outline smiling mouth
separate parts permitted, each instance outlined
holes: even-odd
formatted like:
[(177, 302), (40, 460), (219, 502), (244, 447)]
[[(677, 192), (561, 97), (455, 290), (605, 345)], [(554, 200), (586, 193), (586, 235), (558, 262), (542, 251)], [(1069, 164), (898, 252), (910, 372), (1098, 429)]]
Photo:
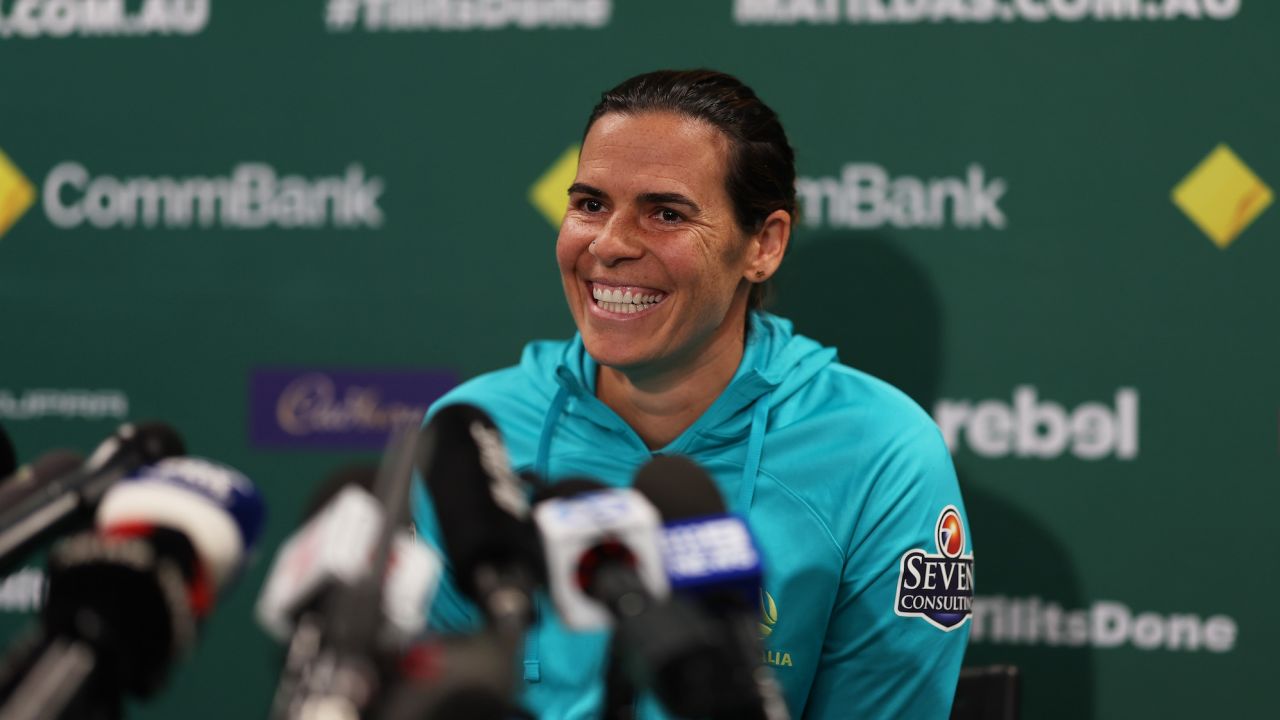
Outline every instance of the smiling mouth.
[(640, 288), (623, 288), (606, 286), (592, 282), (591, 287), (592, 296), (597, 307), (608, 312), (622, 314), (631, 314), (642, 312), (655, 306), (665, 300), (666, 294), (661, 292)]

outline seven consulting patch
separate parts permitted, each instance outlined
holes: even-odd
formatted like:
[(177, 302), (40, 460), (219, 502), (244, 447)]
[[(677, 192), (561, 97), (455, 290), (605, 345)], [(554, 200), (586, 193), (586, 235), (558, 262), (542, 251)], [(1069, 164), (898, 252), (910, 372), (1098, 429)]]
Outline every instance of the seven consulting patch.
[(943, 631), (949, 631), (961, 626), (971, 615), (973, 584), (973, 561), (972, 552), (964, 554), (967, 538), (958, 509), (949, 504), (940, 512), (934, 535), (938, 552), (932, 554), (920, 549), (907, 550), (901, 558), (894, 610), (897, 615), (904, 617), (920, 617)]

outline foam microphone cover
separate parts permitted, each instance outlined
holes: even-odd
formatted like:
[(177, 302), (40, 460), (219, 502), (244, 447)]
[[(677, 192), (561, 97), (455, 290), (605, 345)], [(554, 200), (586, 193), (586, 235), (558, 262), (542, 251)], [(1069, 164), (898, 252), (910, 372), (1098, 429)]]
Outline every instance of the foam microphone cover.
[(461, 590), (474, 600), (481, 600), (475, 581), (477, 569), (494, 567), (517, 568), (535, 577), (542, 577), (543, 568), (537, 533), (529, 517), (529, 506), (522, 480), (513, 472), (496, 425), (484, 411), (472, 405), (459, 404), (441, 408), (421, 432), (418, 449), (418, 468), (434, 504), (446, 554), (453, 564)]
[(109, 490), (97, 508), (97, 526), (104, 531), (110, 531), (115, 527), (141, 524), (178, 530), (188, 538), (211, 576), (215, 590), (223, 587), (239, 568), (256, 545), (265, 521), (265, 507), (259, 492), (248, 478), (231, 468), (201, 458), (173, 457), (144, 467)]
[(635, 489), (643, 494), (659, 511), (665, 522), (670, 522), (727, 513), (725, 503), (713, 480), (705, 470), (686, 457), (660, 455), (655, 457), (638, 471), (634, 483)]

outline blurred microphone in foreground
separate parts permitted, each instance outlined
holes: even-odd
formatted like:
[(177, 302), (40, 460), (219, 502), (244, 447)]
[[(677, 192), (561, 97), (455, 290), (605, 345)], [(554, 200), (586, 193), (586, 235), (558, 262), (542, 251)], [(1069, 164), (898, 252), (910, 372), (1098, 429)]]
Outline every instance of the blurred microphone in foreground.
[(66, 451), (53, 451), (30, 464), (23, 476), (6, 481), (0, 491), (6, 502), (0, 505), (0, 571), (5, 570), (41, 542), (88, 525), (98, 504), (111, 487), (138, 468), (168, 458), (185, 454), (184, 444), (176, 431), (165, 423), (151, 422), (137, 425), (124, 423), (84, 461)]
[[(272, 707), (272, 717), (302, 720), (350, 720), (376, 716), (388, 679), (387, 661), (395, 656), (384, 645), (388, 625), (384, 602), (398, 529), (407, 517), (407, 502), (414, 460), (415, 432), (403, 428), (393, 435), (372, 482), (372, 493), (352, 484), (341, 490), (281, 552), (259, 602), (259, 617), (270, 630), (288, 630), (277, 620), (292, 618), (292, 634), (285, 664)], [(419, 588), (433, 588), (438, 575), (433, 558), (417, 555)], [(426, 607), (425, 598), (419, 597), (418, 607)]]
[(676, 456), (657, 456), (638, 471), (633, 487), (651, 501), (665, 520), (661, 543), (665, 569), (676, 594), (696, 602), (712, 625), (721, 654), (720, 670), (701, 687), (689, 689), (703, 698), (700, 704), (705, 706), (700, 716), (712, 719), (785, 720), (790, 717), (776, 679), (762, 661), (763, 649), (759, 640), (756, 598), (763, 581), (760, 556), (744, 520), (727, 512), (724, 501), (708, 473), (689, 459)]
[[(49, 587), (39, 633), (10, 656), (0, 674), (0, 719), (33, 720), (40, 718), (119, 718), (123, 696), (150, 697), (164, 685), (171, 667), (193, 647), (200, 622), (211, 609), (216, 595), (236, 574), (261, 533), (265, 511), (260, 496), (248, 479), (230, 468), (197, 458), (171, 458), (144, 468), (103, 492), (98, 510), (96, 531), (74, 536), (54, 545), (48, 561)], [(123, 462), (91, 458), (86, 467), (118, 467)]]
[(471, 720), (499, 720), (526, 715), (512, 704), (518, 683), (517, 659), (525, 631), (534, 619), (534, 593), (544, 580), (542, 556), (522, 480), (511, 471), (504, 444), (493, 421), (479, 407), (453, 404), (438, 411), (418, 436), (417, 462), (423, 482), (435, 506), (444, 548), (462, 592), (483, 612), (487, 626), (477, 634), (429, 638), (404, 656), (400, 670), (401, 683), (394, 687), (386, 705), (386, 720), (418, 720), (424, 718), (467, 718)]

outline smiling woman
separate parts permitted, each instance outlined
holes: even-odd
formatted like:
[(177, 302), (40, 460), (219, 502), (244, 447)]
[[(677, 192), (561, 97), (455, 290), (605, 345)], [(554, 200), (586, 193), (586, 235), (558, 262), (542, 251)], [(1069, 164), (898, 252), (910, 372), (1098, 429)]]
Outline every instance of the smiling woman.
[(588, 352), (602, 367), (598, 394), (635, 428), (651, 448), (664, 446), (701, 414), (728, 383), (740, 361), (744, 345), (748, 299), (753, 285), (771, 276), (781, 260), (790, 232), (790, 214), (776, 209), (754, 234), (739, 228), (725, 182), (730, 144), (714, 125), (668, 111), (652, 111), (637, 114), (610, 113), (595, 120), (587, 134), (556, 248), (567, 301)]
[[(530, 343), (519, 366), (470, 380), (440, 400), (431, 412), (454, 403), (475, 403), (493, 416), (508, 444), (514, 468), (555, 480), (584, 474), (621, 487), (655, 454), (689, 456), (709, 471), (733, 511), (746, 517), (766, 563), (762, 596), (770, 609), (762, 659), (775, 670), (792, 715), (810, 718), (885, 717), (942, 718), (948, 714), (967, 635), (971, 586), (959, 584), (960, 573), (942, 574), (926, 593), (947, 599), (947, 613), (898, 608), (907, 555), (926, 563), (971, 566), (972, 548), (954, 471), (938, 429), (924, 412), (895, 388), (836, 362), (834, 351), (793, 332), (791, 323), (762, 310), (764, 287), (783, 261), (795, 221), (794, 156), (778, 118), (746, 85), (722, 72), (663, 71), (637, 76), (606, 92), (590, 116), (556, 249), (564, 293), (579, 333), (571, 341)], [(525, 648), (526, 705), (548, 719), (600, 717), (606, 638), (570, 632), (550, 613), (531, 633)], [(475, 614), (447, 578), (432, 610), (436, 628), (460, 630), (473, 626)], [(438, 538), (437, 520), (426, 495), (415, 487), (415, 518), (424, 537)], [(641, 696), (636, 717), (668, 717), (656, 701)], [(937, 541), (944, 520), (950, 533), (945, 549)]]

